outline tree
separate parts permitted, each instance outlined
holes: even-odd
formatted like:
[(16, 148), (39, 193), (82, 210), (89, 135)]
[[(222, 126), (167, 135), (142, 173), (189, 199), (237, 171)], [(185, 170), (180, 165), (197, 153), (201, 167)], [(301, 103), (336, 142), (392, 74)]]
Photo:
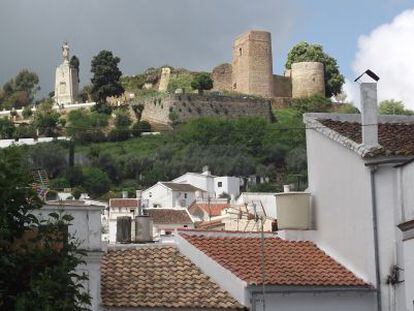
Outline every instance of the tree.
[(33, 125), (38, 129), (40, 134), (46, 136), (52, 136), (54, 137), (58, 135), (58, 130), (60, 114), (55, 110), (53, 110), (53, 103), (50, 101), (45, 101), (39, 105), (34, 116), (34, 120)]
[(84, 179), (82, 185), (85, 189), (91, 196), (96, 197), (105, 193), (109, 190), (111, 182), (108, 176), (105, 172), (98, 168), (88, 167), (83, 170), (83, 175)]
[(325, 53), (322, 46), (317, 44), (310, 44), (306, 42), (300, 42), (293, 47), (290, 51), (288, 55), (287, 61), (285, 65), (286, 69), (291, 69), (291, 65), (296, 62), (302, 62), (311, 61), (320, 62), (324, 64), (325, 70), (325, 93), (326, 97), (331, 97), (338, 94), (342, 92), (342, 87), (345, 81), (343, 76), (340, 72), (336, 59), (332, 57)]
[(97, 106), (98, 112), (106, 103), (106, 98), (110, 96), (117, 96), (121, 95), (124, 91), (120, 81), (120, 77), (122, 76), (122, 72), (119, 70), (118, 65), (121, 58), (113, 56), (112, 52), (106, 50), (102, 50), (92, 59), (91, 66), (91, 71), (93, 75), (91, 80), (92, 84), (92, 88), (91, 92), (93, 99), (97, 102), (98, 108)]
[(75, 55), (74, 54), (71, 58), (69, 63), (72, 68), (76, 69), (77, 72), (78, 82), (80, 82), (79, 72), (80, 68), (80, 62), (77, 56)]
[[(0, 257), (0, 309), (5, 310), (47, 310), (76, 311), (87, 310), (90, 303), (90, 298), (82, 284), (88, 277), (84, 274), (79, 274), (74, 270), (80, 265), (85, 263), (81, 258), (87, 254), (78, 249), (79, 244), (73, 237), (64, 233), (64, 228), (68, 226), (73, 218), (67, 215), (50, 214), (51, 221), (41, 221), (33, 215), (32, 211), (41, 208), (43, 204), (34, 189), (30, 186), (33, 181), (23, 154), (20, 149), (13, 147), (1, 150), (0, 159)], [(33, 238), (26, 238), (29, 234)]]
[(88, 111), (81, 109), (70, 111), (68, 115), (66, 127), (66, 134), (72, 138), (75, 142), (81, 143), (96, 142), (103, 141), (105, 138), (104, 132), (103, 132), (108, 125), (108, 115), (101, 113)]
[(413, 111), (406, 109), (402, 101), (397, 101), (393, 99), (389, 99), (391, 100), (385, 100), (380, 102), (379, 105), (379, 113), (383, 115), (413, 115), (414, 113)]
[(15, 128), (13, 122), (7, 117), (2, 117), (4, 118), (0, 118), (0, 138), (3, 139), (10, 139), (12, 138), (15, 131)]
[(191, 87), (196, 90), (197, 90), (201, 93), (205, 90), (209, 90), (213, 88), (213, 81), (210, 74), (206, 72), (201, 72), (203, 73), (197, 73), (191, 83)]
[(28, 71), (26, 68), (18, 73), (16, 77), (10, 80), (4, 84), (3, 88), (5, 95), (4, 103), (9, 102), (13, 107), (18, 108), (33, 103), (33, 101), (37, 91), (40, 90), (39, 83), (39, 79), (36, 73)]

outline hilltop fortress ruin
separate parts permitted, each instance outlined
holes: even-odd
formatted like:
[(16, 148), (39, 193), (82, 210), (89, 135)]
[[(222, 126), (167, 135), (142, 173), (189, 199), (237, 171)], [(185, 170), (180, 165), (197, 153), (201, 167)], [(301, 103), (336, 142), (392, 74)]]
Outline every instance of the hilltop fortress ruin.
[(226, 91), (259, 96), (270, 98), (296, 98), (318, 94), (323, 96), (325, 93), (324, 64), (317, 62), (309, 62), (293, 63), (291, 70), (286, 70), (284, 75), (279, 75), (273, 74), (273, 61), (271, 37), (270, 32), (257, 30), (251, 30), (237, 37), (234, 42), (232, 56), (232, 64), (226, 63), (215, 67), (212, 72), (212, 76), (214, 83), (214, 89), (220, 91)]

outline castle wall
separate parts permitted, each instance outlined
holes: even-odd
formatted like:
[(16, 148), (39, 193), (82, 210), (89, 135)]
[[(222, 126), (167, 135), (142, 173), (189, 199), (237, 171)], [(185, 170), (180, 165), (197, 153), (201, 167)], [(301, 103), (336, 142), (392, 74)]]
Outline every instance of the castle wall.
[(271, 43), (271, 36), (269, 32), (263, 31), (250, 31), (236, 38), (233, 48), (233, 77), (232, 82), (234, 91), (246, 94), (257, 95), (268, 97), (273, 97), (273, 67)]
[(291, 97), (292, 95), (292, 86), (290, 77), (288, 77), (277, 75), (273, 75), (273, 97)]
[(214, 90), (223, 91), (231, 91), (232, 89), (232, 65), (227, 63), (216, 66), (213, 70), (212, 73), (213, 84), (213, 88)]
[(321, 62), (300, 62), (298, 63), (293, 63), (291, 68), (292, 90), (292, 97), (295, 98), (305, 97), (313, 95), (318, 95), (325, 96), (324, 66)]
[(194, 118), (207, 117), (236, 118), (247, 116), (260, 116), (268, 120), (271, 120), (271, 104), (269, 100), (260, 99), (251, 97), (241, 96), (228, 96), (205, 94), (206, 95), (194, 94), (173, 94), (147, 100), (144, 104), (144, 108), (141, 119), (155, 125), (171, 125), (170, 114), (175, 115), (178, 122)]

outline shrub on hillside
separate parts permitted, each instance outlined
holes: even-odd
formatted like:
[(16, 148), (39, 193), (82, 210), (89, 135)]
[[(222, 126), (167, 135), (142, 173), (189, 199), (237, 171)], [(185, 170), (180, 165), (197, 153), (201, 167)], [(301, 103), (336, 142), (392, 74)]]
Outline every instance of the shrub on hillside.
[(291, 107), (301, 113), (314, 112), (327, 112), (331, 110), (332, 108), (332, 103), (330, 99), (326, 98), (323, 96), (317, 95), (313, 95), (313, 96), (298, 98), (292, 100), (292, 102)]
[(109, 190), (111, 182), (106, 172), (105, 172), (98, 168), (91, 167), (87, 167), (83, 169), (83, 173), (84, 179), (82, 185), (88, 194), (92, 196), (92, 197), (96, 197), (105, 193)]

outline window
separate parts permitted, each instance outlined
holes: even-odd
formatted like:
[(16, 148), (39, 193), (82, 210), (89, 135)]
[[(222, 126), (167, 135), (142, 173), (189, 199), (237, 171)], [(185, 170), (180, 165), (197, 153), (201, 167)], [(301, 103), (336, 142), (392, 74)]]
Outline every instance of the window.
[(239, 48), (239, 56), (242, 56), (243, 54), (242, 48)]
[(184, 198), (187, 199), (187, 195), (188, 197), (187, 193), (184, 193)]
[(149, 195), (150, 199), (152, 196), (152, 192), (150, 192)]
[(222, 187), (222, 182), (218, 182), (217, 186), (220, 188)]

